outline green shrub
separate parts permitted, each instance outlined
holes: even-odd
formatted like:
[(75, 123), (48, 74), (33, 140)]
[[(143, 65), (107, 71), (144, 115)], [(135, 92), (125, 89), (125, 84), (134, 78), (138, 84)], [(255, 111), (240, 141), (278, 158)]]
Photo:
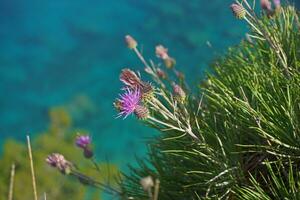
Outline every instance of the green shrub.
[[(158, 199), (166, 200), (203, 199), (299, 199), (300, 185), (299, 173), (300, 161), (300, 30), (299, 14), (290, 6), (277, 8), (275, 13), (265, 12), (258, 18), (252, 9), (245, 2), (237, 5), (247, 13), (238, 13), (238, 17), (248, 20), (251, 30), (247, 38), (238, 45), (229, 49), (225, 56), (216, 60), (212, 65), (212, 71), (199, 86), (199, 92), (193, 94), (180, 78), (171, 80), (159, 75), (160, 69), (154, 63), (149, 64), (142, 59), (148, 73), (157, 84), (153, 86), (154, 96), (141, 104), (149, 110), (149, 116), (145, 117), (144, 123), (160, 131), (160, 135), (148, 141), (149, 153), (147, 158), (138, 160), (140, 167), (131, 167), (131, 173), (125, 175), (125, 179), (120, 182), (126, 198), (141, 199), (149, 199), (148, 193), (143, 190), (140, 184), (141, 179), (149, 175), (160, 182)], [(176, 100), (176, 93), (170, 91), (173, 85), (172, 81), (177, 82), (186, 94), (184, 101)], [(122, 105), (117, 107), (121, 100), (117, 100), (116, 107), (122, 112)], [(141, 89), (142, 93), (146, 83), (141, 81)], [(123, 80), (126, 85), (135, 90), (132, 84), (128, 84)], [(141, 57), (136, 46), (133, 50)], [(169, 72), (173, 71), (178, 75), (175, 68)]]

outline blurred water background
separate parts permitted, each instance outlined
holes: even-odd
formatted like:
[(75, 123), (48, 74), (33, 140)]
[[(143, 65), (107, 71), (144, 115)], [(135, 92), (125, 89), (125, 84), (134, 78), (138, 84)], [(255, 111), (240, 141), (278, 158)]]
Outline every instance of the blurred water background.
[[(155, 57), (154, 50), (155, 45), (162, 44), (169, 48), (170, 55), (176, 58), (179, 69), (186, 73), (189, 83), (194, 87), (204, 75), (212, 58), (221, 54), (230, 46), (238, 43), (244, 36), (246, 29), (245, 23), (235, 19), (228, 8), (232, 0), (161, 0), (91, 0), (87, 1), (81, 0), (70, 1), (66, 0), (0, 0), (0, 107), (0, 140), (2, 144), (8, 138), (13, 138), (25, 141), (25, 135), (30, 133), (33, 137), (46, 129), (49, 121), (48, 112), (51, 107), (64, 105), (73, 118), (73, 126), (89, 131), (93, 139), (99, 159), (107, 159), (123, 168), (129, 163), (134, 163), (134, 155), (143, 156), (145, 152), (146, 146), (143, 142), (145, 137), (149, 137), (154, 134), (152, 130), (143, 126), (132, 116), (125, 120), (115, 119), (116, 113), (112, 104), (118, 93), (121, 85), (118, 79), (119, 73), (122, 68), (127, 67), (142, 71), (142, 65), (134, 55), (124, 44), (124, 35), (130, 34), (136, 38), (146, 57), (158, 61)], [(207, 45), (208, 40), (212, 48)]]

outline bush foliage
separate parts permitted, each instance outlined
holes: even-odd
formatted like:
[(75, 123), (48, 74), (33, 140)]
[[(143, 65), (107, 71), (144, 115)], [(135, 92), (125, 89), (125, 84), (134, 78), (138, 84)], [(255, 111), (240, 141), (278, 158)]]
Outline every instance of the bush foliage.
[[(151, 117), (143, 122), (148, 125), (161, 131), (161, 135), (149, 140), (149, 153), (147, 158), (138, 160), (140, 167), (131, 167), (131, 171), (120, 184), (127, 198), (138, 199), (149, 199), (148, 194), (140, 187), (140, 180), (149, 175), (156, 179), (160, 180), (159, 199), (168, 200), (181, 199), (299, 199), (300, 185), (299, 172), (300, 158), (300, 35), (299, 14), (290, 6), (279, 8), (273, 14), (263, 13), (258, 18), (253, 10), (245, 4), (237, 4), (245, 7), (248, 13), (246, 17), (250, 25), (250, 31), (247, 38), (238, 45), (229, 49), (226, 55), (216, 60), (212, 65), (212, 71), (200, 85), (199, 90), (196, 94), (189, 92), (183, 83), (179, 81), (188, 95), (184, 103), (176, 102), (169, 87), (162, 88), (158, 80), (157, 97), (165, 106), (182, 124), (164, 116), (159, 109), (148, 106)], [(188, 127), (188, 123), (191, 129), (185, 132), (171, 127)], [(152, 116), (164, 123), (153, 122)], [(152, 63), (151, 67), (154, 72), (157, 66)], [(189, 134), (191, 132), (196, 135), (196, 139)], [(243, 18), (245, 13), (240, 13), (239, 17)], [(168, 99), (176, 104), (168, 104)]]

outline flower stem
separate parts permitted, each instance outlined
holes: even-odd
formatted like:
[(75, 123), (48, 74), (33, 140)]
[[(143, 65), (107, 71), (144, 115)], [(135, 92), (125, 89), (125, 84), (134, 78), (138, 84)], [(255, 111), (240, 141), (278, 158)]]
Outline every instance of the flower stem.
[(92, 158), (91, 161), (95, 167), (98, 172), (99, 172), (100, 174), (101, 170), (98, 164), (94, 158)]
[(160, 124), (175, 130), (177, 130), (181, 132), (187, 132), (183, 129), (179, 128), (167, 123), (161, 121), (153, 117), (148, 117), (148, 119), (149, 119)]

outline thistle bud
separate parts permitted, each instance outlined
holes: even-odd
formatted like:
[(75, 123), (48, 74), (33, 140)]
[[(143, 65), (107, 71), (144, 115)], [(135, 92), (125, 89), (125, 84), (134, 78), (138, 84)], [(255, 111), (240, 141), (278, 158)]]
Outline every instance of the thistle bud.
[(261, 0), (260, 3), (262, 9), (267, 11), (269, 11), (267, 12), (272, 11), (271, 2), (268, 0)]
[(273, 2), (275, 6), (276, 7), (281, 6), (281, 1), (279, 0), (273, 0)]
[(92, 150), (88, 147), (87, 147), (85, 148), (84, 149), (83, 154), (85, 158), (89, 159), (93, 157), (94, 154)]
[(152, 83), (147, 82), (145, 83), (143, 83), (142, 90), (141, 89), (142, 95), (141, 93), (141, 98), (144, 103), (146, 103), (151, 100), (154, 96), (154, 89), (152, 85), (150, 84)]
[(173, 86), (173, 91), (175, 99), (182, 103), (184, 102), (186, 98), (186, 94), (182, 88), (178, 85), (174, 83)]
[(135, 39), (129, 35), (126, 35), (125, 37), (125, 41), (127, 45), (127, 46), (129, 49), (133, 49), (137, 47), (137, 43)]
[(157, 57), (162, 59), (164, 60), (168, 58), (169, 58), (168, 51), (168, 49), (161, 45), (157, 45), (155, 49), (155, 52)]
[(184, 80), (185, 79), (185, 75), (183, 73), (176, 70), (175, 71), (174, 70), (175, 74), (179, 80)]
[(141, 120), (144, 120), (148, 118), (150, 114), (149, 110), (148, 108), (144, 106), (139, 105), (135, 108), (134, 112), (137, 118)]
[(142, 82), (137, 74), (133, 71), (129, 69), (123, 69), (121, 73), (119, 78), (121, 82), (123, 82), (126, 86), (130, 86), (129, 87), (134, 89), (139, 88), (142, 84)]
[(144, 191), (148, 191), (154, 186), (154, 182), (151, 176), (149, 176), (142, 178), (140, 181), (140, 183), (142, 187), (144, 190)]
[(174, 67), (176, 63), (176, 60), (170, 57), (166, 58), (168, 59), (164, 59), (164, 63), (167, 68), (170, 69)]
[(159, 68), (157, 68), (156, 71), (157, 76), (162, 79), (166, 79), (167, 77), (166, 73), (161, 69)]
[(232, 11), (236, 18), (241, 19), (245, 17), (246, 16), (246, 12), (245, 8), (241, 5), (234, 3), (230, 5), (230, 7)]
[(73, 166), (73, 164), (65, 159), (63, 155), (57, 153), (53, 153), (50, 155), (48, 155), (47, 159), (46, 157), (46, 162), (52, 167), (54, 167), (58, 169), (61, 173), (66, 174), (70, 174)]
[(281, 7), (281, 1), (279, 0), (273, 0), (273, 1), (276, 11), (279, 11)]

